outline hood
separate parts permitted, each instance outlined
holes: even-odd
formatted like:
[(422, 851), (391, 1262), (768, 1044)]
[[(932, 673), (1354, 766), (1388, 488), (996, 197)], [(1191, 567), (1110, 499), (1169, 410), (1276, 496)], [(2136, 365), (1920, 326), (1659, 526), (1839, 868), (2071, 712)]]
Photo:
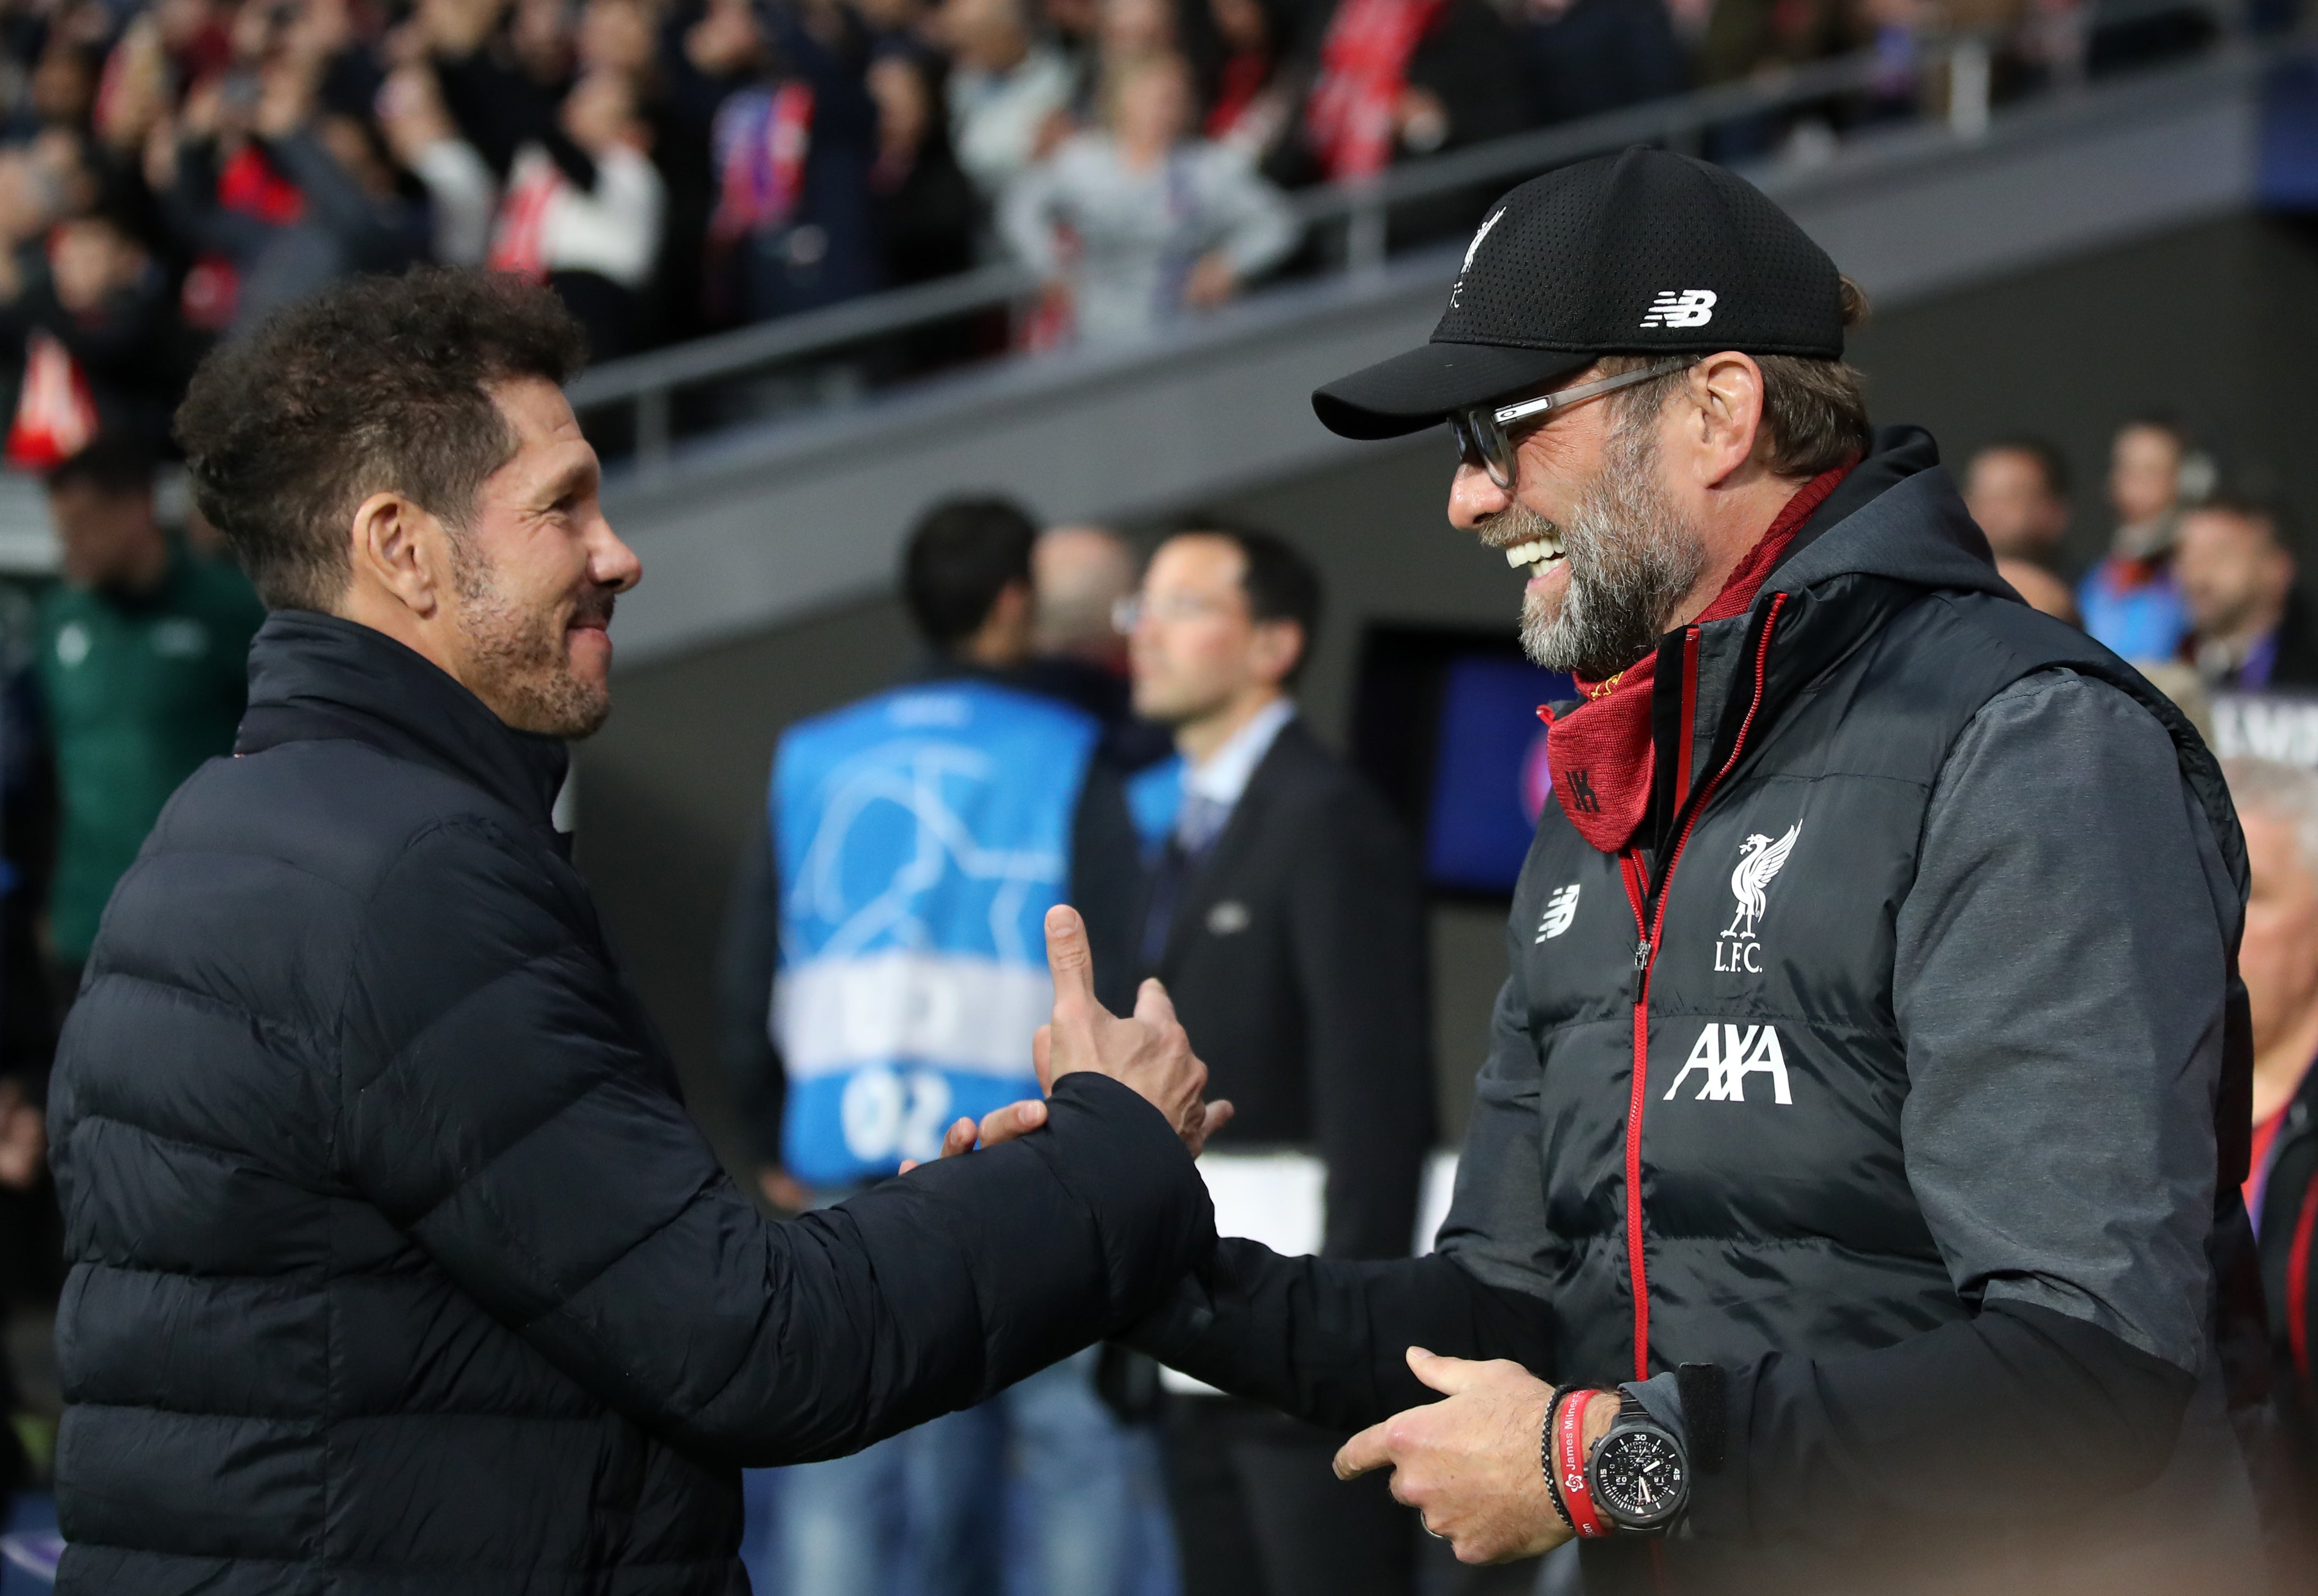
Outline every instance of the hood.
[(369, 626), (318, 612), (279, 609), (270, 614), (250, 645), (248, 708), (235, 743), (236, 755), (254, 754), (290, 741), (336, 738), (364, 742), (395, 756), (434, 767), (485, 792), (524, 817), (551, 829), (553, 806), (569, 768), (569, 750), (561, 740), (512, 729), (459, 681), (416, 651)]
[(1797, 591), (1845, 575), (1882, 578), (1925, 588), (1985, 592), (2008, 597), (2018, 596), (1997, 573), (1986, 537), (1970, 516), (1929, 433), (1915, 426), (1897, 426), (1878, 429), (1870, 453), (1807, 522), (1765, 583), (1765, 590)]

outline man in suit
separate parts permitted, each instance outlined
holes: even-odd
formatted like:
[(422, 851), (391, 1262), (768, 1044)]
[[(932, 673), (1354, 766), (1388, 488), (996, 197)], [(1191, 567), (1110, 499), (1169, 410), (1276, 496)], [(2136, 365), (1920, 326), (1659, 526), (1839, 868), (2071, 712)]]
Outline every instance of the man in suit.
[(2318, 642), (2297, 578), (2296, 560), (2281, 536), (2277, 510), (2252, 499), (2219, 495), (2182, 516), (2175, 551), (2175, 573), (2192, 625), (2182, 653), (2214, 689), (2244, 692), (2280, 690), (2306, 694), (2318, 686)]
[[(1320, 581), (1304, 558), (1277, 537), (1201, 522), (1158, 548), (1133, 607), (1130, 638), (1137, 712), (1172, 728), (1180, 760), (1153, 774), (1181, 780), (1181, 802), (1155, 854), (1143, 938), (1144, 972), (1163, 981), (1218, 1092), (1232, 1097), (1240, 1115), (1214, 1158), (1231, 1148), (1304, 1149), (1325, 1165), (1320, 1232), (1299, 1245), (1340, 1259), (1405, 1258), (1412, 1249), (1422, 1168), (1434, 1133), (1424, 926), (1415, 853), (1382, 801), (1299, 722), (1290, 691), (1306, 659), (1320, 606)], [(1329, 1474), (1330, 1432), (1217, 1395), (1176, 1404), (1175, 1486), (1188, 1596), (1406, 1592), (1414, 1523), (1379, 1488), (1338, 1483)]]

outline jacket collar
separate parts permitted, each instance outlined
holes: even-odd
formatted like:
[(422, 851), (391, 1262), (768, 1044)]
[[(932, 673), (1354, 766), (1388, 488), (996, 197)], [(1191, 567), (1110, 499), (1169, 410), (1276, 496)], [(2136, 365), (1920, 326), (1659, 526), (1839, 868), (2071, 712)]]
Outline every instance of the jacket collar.
[[(1663, 846), (1682, 804), (1728, 758), (1754, 701), (1754, 672), (1759, 658), (1765, 669), (1760, 719), (1775, 719), (1779, 705), (1927, 590), (1981, 591), (2017, 598), (1997, 575), (1985, 537), (1972, 521), (1927, 431), (1901, 425), (1879, 430), (1872, 450), (1807, 519), (1744, 614), (1705, 626), (1699, 640), (1677, 631), (1662, 641), (1656, 675), (1652, 719), (1661, 771), (1690, 775), (1687, 787), (1673, 776), (1660, 783), (1642, 833)], [(1779, 605), (1773, 644), (1765, 653), (1761, 642), (1774, 604)], [(1696, 740), (1686, 758), (1678, 744), (1686, 734)]]
[(328, 738), (352, 739), (436, 767), (485, 792), (526, 819), (552, 830), (551, 811), (569, 769), (569, 749), (561, 740), (512, 729), (462, 684), (417, 652), (373, 628), (331, 615), (301, 609), (272, 612), (253, 640), (249, 656), (249, 704), (234, 752), (247, 755), (292, 741)]

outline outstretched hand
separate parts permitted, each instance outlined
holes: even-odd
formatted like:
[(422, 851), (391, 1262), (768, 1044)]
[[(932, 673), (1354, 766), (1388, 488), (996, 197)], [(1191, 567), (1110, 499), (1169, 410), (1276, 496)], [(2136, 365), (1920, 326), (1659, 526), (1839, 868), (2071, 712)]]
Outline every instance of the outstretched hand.
[(1163, 1113), (1195, 1157), (1200, 1152), (1208, 1136), (1229, 1120), (1233, 1109), (1227, 1102), (1204, 1103), (1207, 1069), (1194, 1054), (1162, 983), (1152, 978), (1142, 982), (1132, 1018), (1113, 1017), (1095, 997), (1091, 955), (1083, 920), (1074, 909), (1060, 904), (1047, 912), (1045, 928), (1055, 995), (1052, 1020), (1034, 1036), (1033, 1058), (1041, 1085), (1050, 1093), (1060, 1077), (1084, 1070), (1107, 1074), (1137, 1091)]
[[(1090, 1070), (1117, 1078), (1165, 1113), (1195, 1158), (1202, 1151), (1206, 1139), (1233, 1116), (1230, 1102), (1203, 1103), (1207, 1071), (1194, 1055), (1161, 982), (1146, 980), (1132, 1018), (1111, 1016), (1094, 995), (1092, 964), (1083, 921), (1074, 910), (1060, 905), (1047, 915), (1046, 934), (1056, 998), (1052, 1021), (1034, 1036), (1033, 1057), (1040, 1084), (1049, 1094), (1060, 1075)], [(948, 1158), (1011, 1141), (1047, 1124), (1047, 1109), (1043, 1100), (1027, 1100), (1002, 1107), (978, 1121), (962, 1116), (946, 1132), (939, 1156)], [(905, 1161), (899, 1168), (906, 1175), (918, 1161)]]

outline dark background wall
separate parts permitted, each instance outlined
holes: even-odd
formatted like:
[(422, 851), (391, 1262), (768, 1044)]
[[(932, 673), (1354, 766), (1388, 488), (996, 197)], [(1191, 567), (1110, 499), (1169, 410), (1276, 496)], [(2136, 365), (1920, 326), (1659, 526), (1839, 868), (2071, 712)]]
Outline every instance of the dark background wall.
[[(2215, 444), (2226, 471), (2286, 500), (2304, 529), (2318, 519), (2318, 451), (2308, 444), (2318, 409), (2307, 392), (2318, 340), (2318, 248), (2303, 225), (2242, 216), (1884, 314), (1855, 337), (1852, 358), (1866, 372), (1876, 418), (1928, 426), (1954, 463), (1990, 437), (2027, 430), (2057, 442), (2075, 467), (2077, 513), (2069, 548), (2080, 563), (2096, 554), (2110, 525), (2100, 487), (2109, 435), (2123, 419), (2154, 408), (2172, 412)], [(774, 739), (786, 723), (891, 683), (915, 649), (897, 604), (880, 597), (697, 654), (621, 672), (610, 726), (580, 752), (580, 854), (640, 988), (665, 1027), (697, 1111), (731, 1157), (726, 1097), (714, 1068), (712, 1001), (716, 939), (731, 873), (747, 828), (759, 822)], [(1442, 510), (1450, 459), (1440, 436), (1372, 451), (1349, 468), (1240, 495), (1217, 507), (1280, 531), (1309, 551), (1329, 579), (1329, 610), (1302, 701), (1322, 734), (1342, 742), (1361, 633), (1373, 622), (1511, 625), (1521, 588), (1499, 557), (1448, 531)], [(1497, 914), (1483, 906), (1442, 904), (1434, 911), (1436, 1025), (1445, 1125), (1460, 1126), (1503, 960)]]

